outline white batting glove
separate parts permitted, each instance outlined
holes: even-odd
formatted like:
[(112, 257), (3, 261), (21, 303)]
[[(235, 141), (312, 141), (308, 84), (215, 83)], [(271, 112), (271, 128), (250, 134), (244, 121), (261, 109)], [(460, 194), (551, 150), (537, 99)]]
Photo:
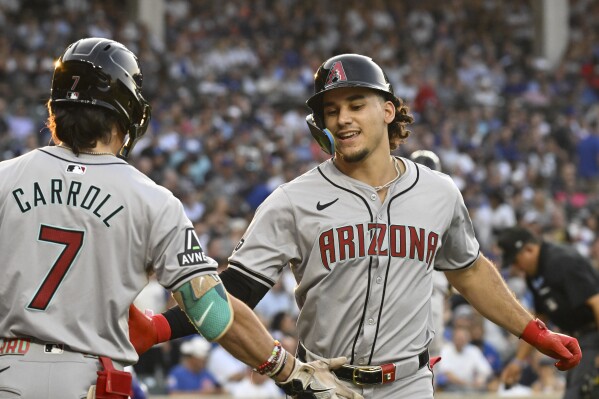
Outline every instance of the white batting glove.
[(331, 371), (347, 363), (347, 357), (339, 357), (339, 358), (320, 360), (304, 363), (296, 359), (293, 371), (285, 381), (277, 383), (285, 392), (285, 393), (293, 398), (298, 399), (363, 399), (363, 396), (343, 385)]

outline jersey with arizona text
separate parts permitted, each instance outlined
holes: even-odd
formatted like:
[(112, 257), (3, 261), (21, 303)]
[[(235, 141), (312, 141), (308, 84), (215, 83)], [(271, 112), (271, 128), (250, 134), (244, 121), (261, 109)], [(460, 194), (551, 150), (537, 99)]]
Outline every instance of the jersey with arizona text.
[(167, 189), (161, 187), (128, 163), (114, 156), (82, 154), (77, 157), (70, 150), (60, 147), (44, 147), (0, 164), (0, 252), (2, 256), (0, 286), (0, 338), (22, 337), (69, 345), (74, 351), (105, 356), (126, 363), (135, 363), (138, 357), (128, 337), (128, 307), (147, 283), (149, 273), (155, 273), (159, 283), (169, 290), (175, 289), (192, 278), (203, 274), (216, 273), (216, 262), (204, 255), (192, 225), (185, 215), (182, 205)]
[(448, 176), (399, 157), (406, 166), (406, 171), (389, 189), (382, 204), (373, 187), (342, 174), (330, 159), (294, 180), (279, 187), (261, 204), (245, 234), (229, 259), (229, 266), (269, 288), (275, 283), (284, 267), (289, 265), (298, 283), (294, 292), (299, 306), (298, 331), (301, 341), (309, 351), (327, 358), (346, 356), (354, 364), (378, 364), (396, 361), (419, 354), (427, 347), (434, 334), (430, 301), (433, 288), (433, 270), (455, 270), (470, 267), (478, 257), (479, 247), (468, 212), (458, 188)]

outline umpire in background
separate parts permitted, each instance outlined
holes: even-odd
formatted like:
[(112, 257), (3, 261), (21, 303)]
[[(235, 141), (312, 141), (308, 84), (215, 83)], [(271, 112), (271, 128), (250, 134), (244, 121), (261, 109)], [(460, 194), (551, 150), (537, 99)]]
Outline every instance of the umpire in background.
[[(597, 373), (596, 363), (599, 359), (599, 275), (588, 260), (573, 247), (548, 242), (536, 236), (530, 231), (521, 227), (512, 227), (501, 232), (497, 242), (503, 256), (503, 267), (512, 266), (525, 273), (527, 285), (534, 298), (534, 307), (538, 318), (551, 322), (563, 332), (578, 339), (583, 355), (580, 365), (568, 371), (564, 399), (597, 398), (588, 390), (595, 389), (588, 384)], [(523, 367), (533, 348), (521, 340), (515, 356), (502, 372), (502, 381), (508, 386), (518, 382)]]

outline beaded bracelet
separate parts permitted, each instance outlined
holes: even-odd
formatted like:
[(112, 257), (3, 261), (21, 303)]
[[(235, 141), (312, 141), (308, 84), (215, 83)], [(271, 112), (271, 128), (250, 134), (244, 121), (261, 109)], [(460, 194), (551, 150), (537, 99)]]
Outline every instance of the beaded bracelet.
[(254, 370), (261, 374), (272, 373), (276, 369), (279, 364), (283, 350), (281, 343), (277, 340), (274, 340), (275, 345), (271, 353), (271, 356), (262, 364), (256, 368)]
[(276, 368), (270, 373), (267, 375), (271, 378), (273, 378), (280, 374), (281, 372), (284, 368), (286, 364), (288, 357), (288, 353), (285, 349), (283, 355), (282, 360)]

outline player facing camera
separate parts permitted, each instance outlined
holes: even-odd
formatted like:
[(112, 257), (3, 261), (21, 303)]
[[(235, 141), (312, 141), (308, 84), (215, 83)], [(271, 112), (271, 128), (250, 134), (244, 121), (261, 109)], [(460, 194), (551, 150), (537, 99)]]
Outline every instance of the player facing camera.
[(413, 117), (408, 114), (408, 109), (403, 104), (402, 100), (395, 95), (391, 84), (385, 72), (369, 57), (357, 54), (344, 54), (331, 58), (323, 63), (316, 73), (314, 82), (315, 92), (306, 102), (313, 112), (305, 118), (311, 133), (325, 153), (334, 155), (334, 139), (330, 132), (324, 125), (324, 109), (323, 98), (325, 93), (335, 89), (348, 87), (372, 89), (386, 101), (391, 101), (397, 110), (396, 116), (389, 125), (389, 138), (392, 144), (392, 150), (398, 147), (401, 141), (407, 138), (409, 134), (404, 128), (405, 124), (413, 122)]

